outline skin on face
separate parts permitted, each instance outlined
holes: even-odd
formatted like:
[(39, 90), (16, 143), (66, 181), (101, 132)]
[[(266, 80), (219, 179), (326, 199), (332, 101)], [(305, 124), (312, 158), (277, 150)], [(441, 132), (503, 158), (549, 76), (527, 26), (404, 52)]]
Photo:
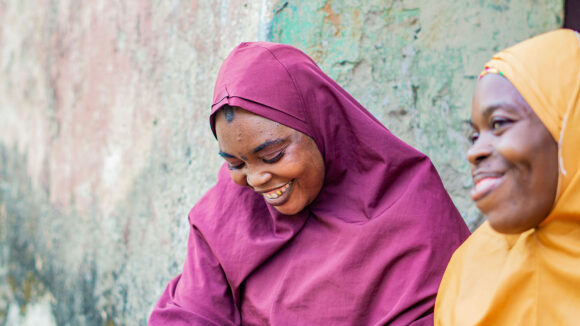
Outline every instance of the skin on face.
[(233, 119), (227, 120), (222, 109), (216, 114), (215, 127), (221, 156), (227, 161), (233, 181), (239, 185), (249, 187), (263, 196), (265, 200), (282, 214), (291, 215), (299, 213), (317, 197), (323, 186), (325, 171), (324, 164), (320, 151), (312, 138), (298, 131), (240, 108), (234, 108)]
[(477, 84), (472, 103), (472, 145), (466, 154), (470, 163), (474, 186), (470, 193), (472, 199), (496, 231), (504, 233), (519, 233), (538, 226), (549, 214), (553, 206), (557, 190), (558, 176), (558, 150), (556, 142), (537, 116), (514, 86), (504, 77), (494, 74), (487, 74)]

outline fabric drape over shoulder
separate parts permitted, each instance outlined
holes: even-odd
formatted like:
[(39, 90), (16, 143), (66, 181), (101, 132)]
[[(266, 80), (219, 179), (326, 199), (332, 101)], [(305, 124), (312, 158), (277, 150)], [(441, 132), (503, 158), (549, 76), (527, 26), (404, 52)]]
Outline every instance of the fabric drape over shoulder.
[(485, 223), (459, 248), (452, 258), (441, 285), (436, 305), (436, 325), (577, 325), (580, 319), (580, 75), (580, 38), (577, 32), (561, 29), (532, 38), (496, 54), (485, 66), (497, 69), (511, 82), (531, 107), (559, 145), (559, 180), (557, 197), (553, 209), (540, 226), (517, 235), (506, 235), (498, 233)]
[(439, 177), (428, 158), (396, 138), (378, 121), (302, 52), (290, 46), (263, 42), (242, 44), (235, 48), (222, 65), (215, 88), (211, 119), (212, 130), (214, 113), (226, 104), (239, 107), (302, 132), (315, 140), (324, 160), (326, 173), (323, 187), (317, 198), (303, 212), (293, 216), (282, 215), (266, 203), (262, 196), (233, 183), (225, 165), (221, 168), (217, 185), (208, 192), (189, 213), (191, 231), (187, 258), (182, 275), (171, 281), (149, 320), (152, 325), (214, 324), (287, 325), (431, 325), (436, 291), (446, 265), (452, 253), (468, 235), (468, 230), (444, 189)]

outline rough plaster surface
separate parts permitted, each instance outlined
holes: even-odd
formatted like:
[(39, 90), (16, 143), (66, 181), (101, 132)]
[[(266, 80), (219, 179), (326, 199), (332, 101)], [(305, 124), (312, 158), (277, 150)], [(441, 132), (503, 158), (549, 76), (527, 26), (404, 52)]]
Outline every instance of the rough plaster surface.
[(475, 228), (481, 218), (466, 196), (470, 183), (464, 158), (466, 129), (464, 121), (469, 115), (471, 95), (480, 67), (493, 52), (538, 33), (561, 26), (561, 0), (361, 1), (241, 1), (237, 0), (187, 1), (40, 1), (0, 0), (0, 325), (142, 325), (166, 283), (182, 269), (187, 235), (187, 211), (213, 183), (220, 161), (207, 121), (212, 89), (219, 65), (232, 47), (244, 40), (270, 40), (296, 45), (314, 57), (324, 69), (401, 138), (430, 155), (465, 219)]

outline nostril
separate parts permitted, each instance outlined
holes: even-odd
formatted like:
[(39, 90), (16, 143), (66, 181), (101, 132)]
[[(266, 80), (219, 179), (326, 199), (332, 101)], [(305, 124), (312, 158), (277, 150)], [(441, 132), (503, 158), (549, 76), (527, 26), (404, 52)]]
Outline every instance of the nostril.
[(473, 164), (477, 164), (484, 160), (487, 156), (488, 155), (478, 154), (468, 154), (468, 161)]
[(261, 186), (268, 182), (271, 177), (271, 174), (267, 172), (259, 172), (255, 173), (248, 173), (246, 179), (248, 180), (246, 180), (249, 186), (254, 187)]
[(487, 156), (481, 155), (479, 157), (478, 155), (475, 159), (475, 162), (478, 163), (479, 163), (484, 160)]
[(472, 164), (477, 164), (484, 160), (491, 155), (492, 150), (490, 146), (482, 144), (478, 144), (477, 141), (475, 144), (471, 146), (467, 152), (467, 157), (468, 161)]

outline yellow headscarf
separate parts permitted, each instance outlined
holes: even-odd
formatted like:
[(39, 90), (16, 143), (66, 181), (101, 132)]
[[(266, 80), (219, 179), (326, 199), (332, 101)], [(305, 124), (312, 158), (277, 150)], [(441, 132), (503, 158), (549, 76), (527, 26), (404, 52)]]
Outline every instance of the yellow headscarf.
[(486, 221), (455, 253), (448, 266), (439, 289), (435, 307), (435, 325), (580, 325), (580, 36), (574, 31), (561, 29), (529, 39), (497, 54), (486, 65), (486, 71), (500, 73), (512, 83), (534, 111), (558, 143), (559, 149), (559, 169), (558, 192), (554, 206), (548, 217), (538, 227), (516, 235), (508, 235), (495, 232)]

